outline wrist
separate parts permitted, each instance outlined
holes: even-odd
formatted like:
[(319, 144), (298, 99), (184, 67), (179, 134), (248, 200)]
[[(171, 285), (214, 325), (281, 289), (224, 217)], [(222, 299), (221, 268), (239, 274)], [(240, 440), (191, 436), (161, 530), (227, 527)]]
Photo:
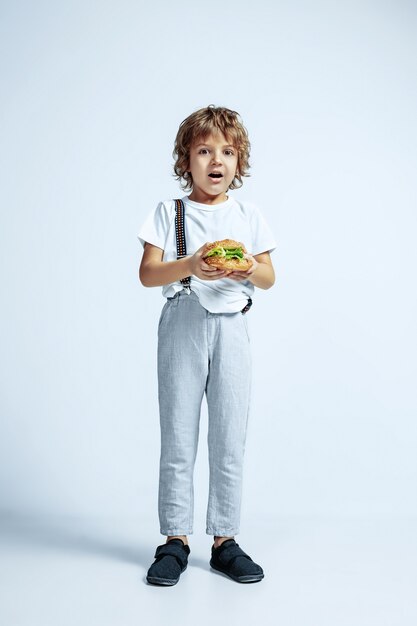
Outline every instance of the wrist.
[(193, 256), (189, 255), (183, 258), (184, 267), (186, 272), (186, 276), (189, 276), (193, 274), (193, 269), (191, 260)]

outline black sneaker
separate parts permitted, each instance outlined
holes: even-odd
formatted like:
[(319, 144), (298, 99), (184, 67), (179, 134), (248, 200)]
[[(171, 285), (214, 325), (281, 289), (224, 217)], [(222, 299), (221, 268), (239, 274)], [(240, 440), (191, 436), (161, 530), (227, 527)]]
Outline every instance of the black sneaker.
[(178, 581), (182, 572), (187, 568), (188, 560), (188, 556), (190, 553), (190, 548), (180, 538), (176, 538), (168, 541), (168, 542), (157, 547), (154, 556), (156, 560), (149, 568), (146, 579), (149, 583), (159, 585), (175, 585)]
[(253, 561), (249, 555), (245, 553), (233, 539), (227, 539), (220, 546), (216, 548), (212, 545), (212, 556), (210, 562), (210, 566), (214, 569), (225, 574), (234, 580), (243, 583), (258, 582), (264, 578), (264, 573), (262, 567)]

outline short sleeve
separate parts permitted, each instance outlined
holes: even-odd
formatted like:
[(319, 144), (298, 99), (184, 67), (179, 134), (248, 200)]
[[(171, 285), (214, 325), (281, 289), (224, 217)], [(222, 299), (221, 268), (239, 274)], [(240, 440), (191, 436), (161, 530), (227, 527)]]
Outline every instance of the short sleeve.
[(255, 205), (251, 205), (253, 209), (251, 219), (252, 243), (252, 249), (251, 254), (254, 256), (266, 252), (272, 252), (277, 247), (277, 243), (274, 234), (259, 209)]
[(167, 234), (169, 230), (170, 222), (170, 217), (164, 202), (159, 202), (156, 208), (150, 212), (139, 230), (137, 237), (144, 248), (145, 242), (147, 242), (164, 250), (166, 243)]

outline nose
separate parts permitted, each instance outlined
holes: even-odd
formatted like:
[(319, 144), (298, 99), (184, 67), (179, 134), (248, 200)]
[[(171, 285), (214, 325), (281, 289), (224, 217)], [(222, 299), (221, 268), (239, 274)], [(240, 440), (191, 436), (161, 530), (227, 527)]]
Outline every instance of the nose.
[(221, 163), (220, 154), (221, 154), (220, 152), (218, 153), (214, 151), (213, 150), (212, 161), (213, 165), (215, 162), (216, 164)]

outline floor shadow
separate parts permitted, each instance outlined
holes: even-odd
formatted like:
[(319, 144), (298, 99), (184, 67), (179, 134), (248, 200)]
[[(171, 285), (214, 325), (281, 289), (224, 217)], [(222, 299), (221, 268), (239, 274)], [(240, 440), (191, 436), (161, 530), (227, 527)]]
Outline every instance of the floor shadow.
[(131, 519), (130, 526), (126, 531), (126, 538), (123, 538), (123, 522), (120, 529), (114, 530), (115, 521), (104, 518), (72, 517), (55, 515), (51, 516), (41, 516), (28, 513), (19, 513), (7, 511), (0, 511), (0, 541), (8, 546), (26, 545), (46, 549), (88, 554), (142, 566), (148, 567), (152, 559), (154, 547), (140, 545), (141, 527), (137, 527), (138, 542), (127, 539), (132, 536)]

